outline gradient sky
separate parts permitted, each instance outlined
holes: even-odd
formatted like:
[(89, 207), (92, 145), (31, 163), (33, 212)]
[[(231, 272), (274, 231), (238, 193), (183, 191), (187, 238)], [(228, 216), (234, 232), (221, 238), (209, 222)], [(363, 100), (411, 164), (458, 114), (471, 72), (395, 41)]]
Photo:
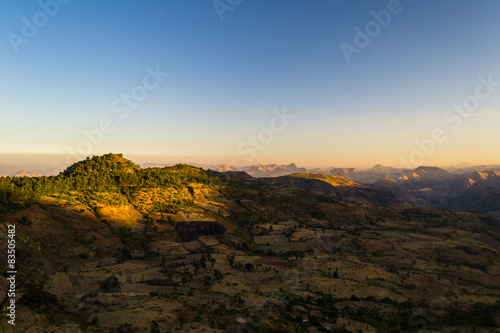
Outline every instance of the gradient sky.
[[(211, 1), (73, 1), (59, 6), (59, 11), (44, 24), (38, 1), (4, 1), (0, 3), (0, 109), (2, 120), (0, 124), (0, 164), (9, 164), (8, 154), (61, 154), (60, 158), (81, 159), (66, 152), (86, 147), (84, 132), (98, 128), (102, 119), (110, 119), (114, 130), (103, 134), (102, 142), (91, 145), (88, 155), (119, 152), (143, 161), (193, 162), (248, 165), (258, 163), (297, 163), (304, 166), (347, 166), (366, 167), (379, 163), (398, 166), (402, 159), (428, 165), (449, 165), (457, 163), (486, 164), (500, 163), (500, 84), (458, 125), (458, 121), (444, 121), (443, 116), (448, 109), (474, 95), (481, 76), (500, 83), (500, 1), (495, 0), (465, 1), (401, 1), (399, 14), (392, 14), (391, 21), (370, 39), (370, 43), (347, 61), (340, 47), (342, 42), (354, 45), (355, 27), (362, 29), (374, 19), (369, 12), (386, 10), (390, 1), (319, 0), (315, 1), (273, 0), (265, 1), (245, 0), (224, 13), (222, 22)], [(170, 74), (123, 119), (113, 111), (113, 102), (143, 83), (148, 66)], [(276, 110), (284, 110), (296, 116), (280, 131), (273, 134), (252, 157), (248, 136), (266, 135)], [(34, 17), (42, 22), (37, 34), (14, 50), (12, 43), (13, 34), (23, 38), (23, 17), (33, 24)], [(435, 128), (441, 128), (447, 138), (428, 153), (417, 145), (414, 140), (430, 140)]]

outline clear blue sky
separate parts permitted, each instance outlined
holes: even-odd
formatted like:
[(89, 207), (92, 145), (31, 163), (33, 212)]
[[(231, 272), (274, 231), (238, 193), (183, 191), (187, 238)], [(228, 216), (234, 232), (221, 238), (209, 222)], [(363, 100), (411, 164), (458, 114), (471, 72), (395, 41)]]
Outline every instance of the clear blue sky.
[[(127, 156), (144, 156), (143, 160), (157, 159), (243, 165), (259, 163), (296, 163), (307, 166), (367, 166), (379, 163), (397, 165), (403, 157), (423, 164), (500, 163), (500, 86), (496, 86), (468, 117), (457, 121), (458, 113), (448, 113), (448, 122), (443, 119), (446, 110), (474, 95), (481, 76), (500, 83), (500, 2), (495, 0), (465, 1), (401, 1), (389, 23), (375, 32), (369, 43), (347, 61), (340, 46), (344, 42), (354, 46), (355, 26), (363, 30), (373, 18), (370, 11), (387, 10), (390, 1), (319, 0), (315, 1), (272, 0), (268, 1), (245, 0), (223, 13), (223, 22), (211, 1), (73, 1), (61, 6), (53, 17), (39, 13), (42, 9), (37, 1), (4, 1), (0, 3), (0, 113), (0, 153), (41, 154), (67, 154), (68, 149), (87, 148), (83, 131), (97, 129), (102, 119), (110, 119), (113, 129), (91, 146), (90, 155), (121, 151)], [(143, 83), (148, 68), (158, 67), (169, 74), (122, 120), (123, 113), (114, 113), (112, 103)], [(268, 129), (276, 111), (285, 109), (296, 117), (283, 127), (279, 120), (270, 140)], [(430, 146), (419, 148), (414, 140), (430, 140), (435, 128), (442, 128), (446, 139), (427, 152)], [(28, 39), (23, 35), (24, 17), (31, 24), (38, 20), (38, 33)], [(14, 35), (24, 39), (25, 43), (13, 42)], [(251, 143), (249, 136), (257, 136), (257, 145)]]

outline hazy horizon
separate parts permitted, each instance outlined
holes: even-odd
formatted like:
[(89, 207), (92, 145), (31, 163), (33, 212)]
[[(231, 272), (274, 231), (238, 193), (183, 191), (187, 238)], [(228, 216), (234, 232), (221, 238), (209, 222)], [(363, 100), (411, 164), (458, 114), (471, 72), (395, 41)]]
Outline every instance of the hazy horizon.
[[(370, 169), (376, 165), (380, 165), (397, 168), (400, 165), (387, 163), (353, 164), (308, 164), (300, 159), (294, 160), (283, 158), (274, 160), (256, 159), (255, 163), (240, 163), (235, 159), (219, 157), (191, 156), (152, 156), (130, 155), (124, 154), (124, 157), (137, 164), (155, 163), (169, 165), (182, 163), (187, 164), (210, 166), (216, 166), (227, 165), (235, 167), (245, 167), (258, 164), (263, 165), (277, 164), (278, 165), (288, 165), (294, 163), (299, 167), (303, 167), (309, 169), (324, 168), (322, 169), (337, 168), (343, 168)], [(31, 167), (46, 166), (70, 166), (66, 163), (67, 155), (63, 154), (8, 154), (0, 153), (0, 165), (7, 166)], [(485, 165), (487, 166), (500, 165), (500, 163), (470, 163), (464, 160), (463, 162), (450, 164), (435, 164), (429, 163), (418, 166), (430, 166), (443, 168), (447, 168), (471, 166), (480, 166)]]

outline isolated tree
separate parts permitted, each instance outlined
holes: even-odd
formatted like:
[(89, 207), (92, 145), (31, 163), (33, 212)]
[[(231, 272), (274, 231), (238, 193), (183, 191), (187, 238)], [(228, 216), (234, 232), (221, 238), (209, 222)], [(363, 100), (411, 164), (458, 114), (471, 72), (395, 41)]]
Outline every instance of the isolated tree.
[(121, 290), (121, 285), (119, 282), (117, 277), (113, 276), (112, 276), (101, 282), (100, 283), (100, 289), (104, 291), (111, 292), (116, 292)]
[(218, 281), (221, 281), (223, 279), (223, 275), (221, 271), (217, 269), (214, 269), (213, 275), (214, 273), (214, 279)]
[(153, 320), (151, 324), (150, 333), (160, 333), (159, 326), (159, 324), (155, 321)]

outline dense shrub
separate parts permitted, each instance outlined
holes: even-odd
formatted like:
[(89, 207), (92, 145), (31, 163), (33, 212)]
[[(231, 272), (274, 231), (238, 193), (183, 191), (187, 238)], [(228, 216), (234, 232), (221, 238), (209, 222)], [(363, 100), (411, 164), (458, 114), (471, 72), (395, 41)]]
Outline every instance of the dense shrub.
[(121, 285), (118, 280), (115, 276), (111, 276), (105, 280), (100, 282), (100, 288), (102, 291), (109, 292), (117, 292), (121, 290)]
[(36, 308), (44, 307), (54, 305), (59, 305), (58, 300), (56, 296), (42, 289), (38, 288), (30, 288), (24, 292), (23, 296), (19, 300), (20, 303), (29, 307)]

